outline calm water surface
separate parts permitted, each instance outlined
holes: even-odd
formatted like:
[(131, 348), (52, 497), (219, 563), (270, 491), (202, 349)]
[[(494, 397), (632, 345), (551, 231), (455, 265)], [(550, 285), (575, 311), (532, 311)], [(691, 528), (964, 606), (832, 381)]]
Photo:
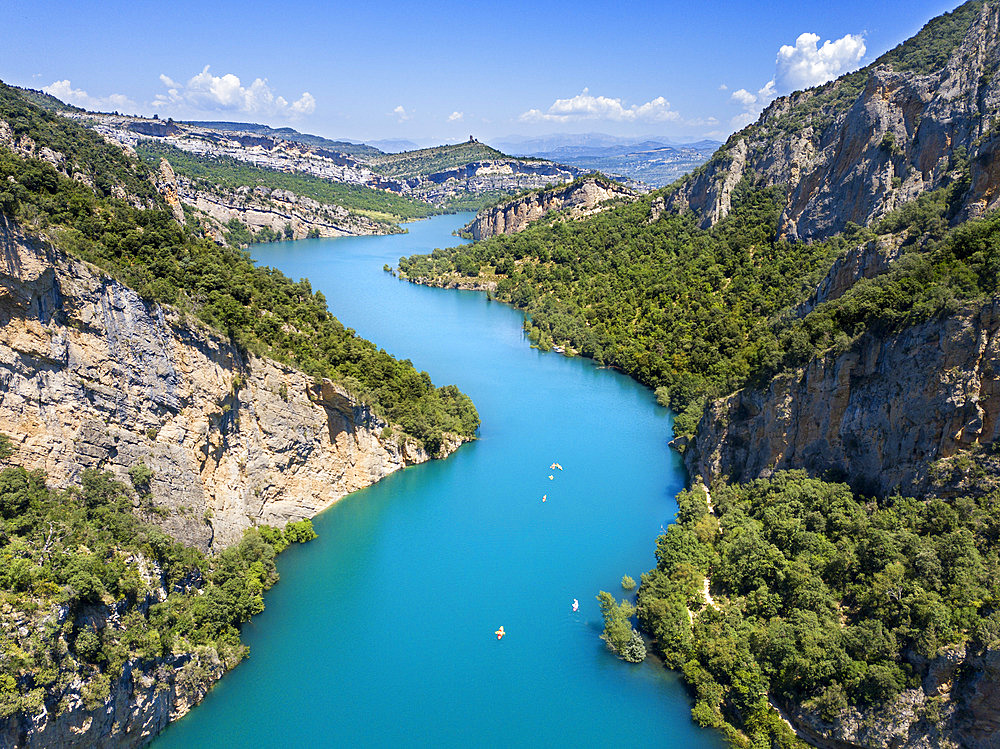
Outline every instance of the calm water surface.
[[(674, 495), (684, 484), (680, 459), (668, 449), (670, 414), (655, 405), (651, 392), (623, 376), (581, 360), (533, 351), (521, 333), (521, 314), (478, 293), (425, 288), (399, 281), (381, 270), (404, 255), (459, 243), (450, 233), (472, 217), (464, 213), (410, 224), (408, 235), (300, 241), (254, 247), (257, 263), (276, 267), (292, 278), (308, 277), (343, 323), (432, 376), (437, 385), (454, 383), (474, 399), (482, 419), (480, 439), (447, 459), (407, 469), (348, 497), (314, 520), (319, 539), (279, 556), (280, 583), (266, 595), (266, 610), (243, 628), (252, 656), (215, 686), (202, 705), (168, 729), (156, 743), (156, 749), (245, 746), (261, 747), (534, 746), (722, 747), (720, 736), (692, 725), (687, 696), (675, 676), (654, 664), (628, 665), (609, 654), (598, 636), (603, 625), (595, 595), (602, 588), (621, 596), (620, 579), (626, 573), (635, 578), (654, 564), (654, 539), (675, 514)], [(508, 635), (500, 642), (492, 634), (502, 624)]]

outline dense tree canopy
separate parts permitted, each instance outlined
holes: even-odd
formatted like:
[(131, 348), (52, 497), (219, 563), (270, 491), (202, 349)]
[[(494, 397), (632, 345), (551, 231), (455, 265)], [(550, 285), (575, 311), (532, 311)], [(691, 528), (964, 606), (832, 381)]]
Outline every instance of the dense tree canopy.
[[(706, 397), (723, 395), (751, 382), (763, 382), (778, 371), (799, 365), (828, 350), (843, 351), (868, 330), (901, 328), (995, 293), (999, 264), (1000, 218), (995, 214), (951, 228), (949, 223), (968, 184), (967, 165), (959, 153), (952, 168), (956, 178), (948, 187), (924, 195), (890, 215), (872, 229), (854, 228), (825, 242), (789, 243), (774, 236), (782, 197), (780, 188), (758, 189), (745, 181), (736, 187), (731, 215), (711, 229), (699, 229), (692, 214), (669, 215), (650, 221), (650, 198), (579, 221), (567, 221), (558, 216), (515, 235), (502, 235), (474, 244), (400, 259), (400, 270), (409, 277), (440, 281), (461, 276), (496, 281), (495, 297), (525, 310), (528, 335), (542, 350), (558, 344), (615, 367), (656, 389), (662, 400), (678, 411), (677, 432), (692, 433)], [(798, 313), (839, 254), (879, 237), (903, 244), (904, 256), (886, 275), (859, 281), (844, 296)]]
[[(95, 705), (107, 697), (110, 680), (119, 676), (125, 661), (134, 658), (147, 660), (199, 648), (213, 648), (228, 666), (235, 665), (247, 651), (239, 639), (239, 625), (263, 609), (263, 592), (278, 580), (273, 557), (290, 543), (307, 541), (316, 536), (309, 521), (288, 524), (284, 531), (266, 526), (248, 530), (242, 541), (209, 559), (196, 549), (182, 545), (134, 514), (135, 493), (106, 473), (85, 469), (78, 484), (62, 492), (47, 488), (44, 473), (10, 465), (0, 472), (0, 637), (5, 655), (0, 661), (0, 719), (22, 710), (37, 710), (40, 703), (58, 701), (63, 688), (79, 676), (85, 681), (84, 697)], [(116, 624), (92, 615), (95, 609), (113, 604), (121, 616)], [(47, 617), (43, 626), (22, 629), (23, 618), (37, 612)], [(64, 606), (66, 617), (58, 620), (49, 613)], [(166, 599), (157, 604), (156, 590), (167, 592)]]
[[(695, 718), (707, 725), (740, 724), (754, 741), (787, 734), (768, 706), (764, 691), (779, 699), (809, 705), (830, 721), (849, 705), (865, 708), (881, 706), (907, 688), (919, 685), (928, 661), (943, 646), (964, 642), (974, 650), (1000, 646), (1000, 611), (993, 605), (1000, 595), (1000, 495), (927, 501), (897, 497), (879, 500), (856, 496), (846, 484), (828, 483), (794, 471), (746, 484), (712, 486), (713, 514), (700, 487), (680, 494), (678, 519), (657, 542), (657, 567), (643, 577), (638, 600), (639, 617), (669, 664), (683, 670), (696, 693)], [(708, 577), (715, 605), (706, 605), (701, 582)]]

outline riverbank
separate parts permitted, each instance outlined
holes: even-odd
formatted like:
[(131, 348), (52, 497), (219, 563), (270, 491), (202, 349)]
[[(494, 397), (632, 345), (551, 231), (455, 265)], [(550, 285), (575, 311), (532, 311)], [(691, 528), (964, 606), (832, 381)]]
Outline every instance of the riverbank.
[[(676, 513), (672, 497), (685, 484), (681, 461), (665, 447), (670, 433), (670, 413), (656, 406), (651, 392), (620, 374), (579, 358), (546, 356), (526, 344), (519, 312), (466, 291), (448, 292), (401, 282), (381, 269), (405, 254), (445, 246), (462, 217), (441, 217), (410, 225), (410, 235), (287, 243), (255, 247), (257, 263), (274, 265), (293, 278), (308, 275), (341, 320), (442, 383), (455, 383), (475, 401), (483, 421), (478, 440), (448, 458), (401, 472), (340, 502), (316, 518), (317, 542), (285, 552), (278, 562), (283, 582), (268, 593), (267, 610), (246, 629), (252, 656), (222, 681), (199, 708), (164, 733), (156, 749), (189, 749), (239, 742), (251, 734), (260, 747), (293, 743), (371, 747), (425, 743), (446, 746), (591, 745), (605, 736), (634, 747), (675, 741), (696, 748), (721, 746), (720, 737), (691, 723), (688, 696), (676, 677), (650, 662), (634, 666), (620, 661), (604, 649), (596, 591), (616, 588), (624, 570), (636, 578), (654, 563), (650, 542)], [(507, 634), (499, 643), (493, 633), (502, 624)], [(565, 467), (549, 480), (553, 461)]]

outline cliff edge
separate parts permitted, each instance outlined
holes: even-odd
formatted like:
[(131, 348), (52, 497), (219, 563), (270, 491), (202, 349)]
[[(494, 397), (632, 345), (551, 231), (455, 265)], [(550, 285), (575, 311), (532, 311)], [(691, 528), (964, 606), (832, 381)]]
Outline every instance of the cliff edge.
[[(778, 233), (791, 239), (817, 239), (831, 236), (852, 224), (867, 225), (921, 194), (946, 184), (955, 161), (970, 159), (972, 176), (963, 204), (965, 216), (978, 216), (995, 207), (999, 196), (993, 188), (1000, 173), (1000, 130), (997, 126), (1000, 107), (1000, 6), (975, 0), (929, 23), (920, 34), (867, 67), (824, 85), (775, 99), (755, 123), (732, 136), (705, 167), (683, 183), (668, 199), (676, 210), (692, 209), (702, 217), (702, 226), (713, 225), (730, 213), (734, 188), (743, 178), (764, 186), (784, 185), (786, 196)], [(926, 63), (929, 42), (944, 49), (952, 36), (956, 42), (940, 68)]]
[(603, 210), (610, 201), (622, 200), (631, 201), (637, 197), (633, 191), (613, 181), (597, 177), (587, 177), (565, 186), (533, 192), (501, 203), (496, 206), (481, 210), (476, 217), (465, 229), (477, 241), (501, 234), (512, 234), (523, 230), (530, 224), (553, 212), (566, 210), (572, 218), (580, 218)]
[[(143, 300), (137, 293), (92, 267), (25, 235), (17, 226), (4, 220), (0, 225), (0, 428), (18, 443), (18, 460), (26, 469), (43, 468), (57, 485), (73, 481), (88, 466), (110, 471), (127, 483), (129, 469), (142, 462), (153, 470), (148, 501), (139, 511), (180, 541), (206, 549), (225, 546), (241, 538), (244, 529), (259, 524), (282, 526), (289, 521), (312, 517), (346, 494), (371, 484), (398, 469), (433, 457), (414, 442), (400, 442), (386, 431), (389, 425), (329, 380), (319, 384), (297, 370), (248, 353), (196, 321), (182, 319), (176, 311)], [(459, 446), (460, 438), (446, 439), (445, 454)]]

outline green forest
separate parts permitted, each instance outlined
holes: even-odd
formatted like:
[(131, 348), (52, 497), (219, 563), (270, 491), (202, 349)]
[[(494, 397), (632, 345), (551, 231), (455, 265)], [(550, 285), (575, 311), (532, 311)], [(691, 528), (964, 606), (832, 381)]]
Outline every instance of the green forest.
[(62, 175), (47, 162), (0, 150), (0, 212), (54, 239), (59, 247), (106, 270), (151, 301), (173, 305), (184, 314), (191, 314), (226, 335), (244, 350), (291, 364), (318, 378), (325, 376), (340, 382), (379, 414), (436, 453), (445, 431), (471, 437), (480, 423), (473, 403), (453, 385), (435, 388), (426, 372), (418, 372), (409, 361), (397, 360), (342, 325), (328, 311), (326, 301), (305, 279), (294, 282), (276, 270), (256, 267), (245, 250), (221, 247), (176, 223), (151, 188), (146, 167), (87, 130), (28, 104), (9, 88), (0, 88), (5, 115), (17, 135), (29, 135), (39, 146), (65, 147), (80, 167), (103, 169), (108, 163), (123, 180), (128, 175), (141, 190), (133, 199), (141, 198), (156, 207), (138, 208), (117, 196), (110, 181), (105, 193)]
[[(668, 665), (682, 671), (696, 698), (693, 715), (700, 724), (722, 728), (738, 745), (747, 743), (732, 727), (739, 724), (752, 746), (791, 746), (795, 738), (767, 702), (768, 694), (780, 704), (805, 704), (830, 722), (850, 706), (875, 707), (920, 684), (928, 660), (943, 646), (963, 643), (974, 652), (1000, 646), (1000, 544), (1000, 493), (970, 498), (922, 500), (897, 496), (879, 500), (856, 496), (847, 485), (810, 478), (802, 471), (787, 471), (768, 479), (737, 485), (716, 484), (711, 489), (712, 511), (700, 486), (678, 495), (679, 517), (657, 541), (657, 567), (643, 577), (638, 598), (638, 617)], [(940, 702), (928, 701), (923, 718), (933, 721)], [(714, 605), (708, 605), (701, 588), (708, 577)]]
[[(135, 660), (151, 665), (174, 652), (215, 654), (226, 669), (234, 666), (248, 653), (239, 636), (239, 625), (264, 609), (263, 593), (278, 580), (273, 558), (291, 543), (315, 539), (310, 520), (289, 523), (283, 531), (266, 525), (247, 530), (242, 541), (209, 558), (195, 548), (184, 546), (136, 515), (137, 489), (116, 481), (111, 474), (87, 469), (78, 482), (61, 491), (47, 487), (45, 473), (8, 465), (0, 473), (0, 612), (0, 642), (5, 656), (0, 660), (0, 719), (22, 711), (36, 715), (43, 705), (56, 714), (61, 706), (52, 703), (79, 677), (84, 681), (82, 692), (87, 710), (104, 704), (126, 661)], [(121, 613), (116, 624), (107, 624), (106, 612), (110, 606)], [(0, 441), (4, 463), (10, 456), (9, 439)], [(133, 481), (141, 488), (142, 473), (136, 471)], [(157, 603), (160, 588), (167, 593), (165, 600)]]
[[(825, 242), (792, 243), (776, 238), (777, 219), (784, 196), (780, 188), (760, 189), (743, 181), (734, 192), (732, 213), (711, 229), (699, 229), (692, 214), (667, 214), (650, 223), (651, 196), (582, 221), (566, 221), (557, 216), (514, 235), (503, 235), (473, 244), (400, 259), (399, 270), (408, 277), (437, 281), (463, 276), (496, 281), (494, 296), (523, 310), (530, 339), (544, 351), (557, 344), (619, 369), (656, 390), (661, 401), (680, 413), (674, 425), (678, 434), (692, 434), (706, 397), (721, 396), (754, 381), (758, 383), (827, 351), (843, 352), (868, 330), (899, 329), (995, 293), (1000, 264), (1000, 219), (995, 214), (951, 228), (948, 223), (968, 185), (968, 164), (956, 156), (951, 184), (900, 208), (871, 229), (854, 228)], [(794, 314), (838, 256), (852, 247), (885, 237), (903, 243), (904, 255), (888, 274), (858, 282), (841, 298), (821, 304), (805, 315)]]

